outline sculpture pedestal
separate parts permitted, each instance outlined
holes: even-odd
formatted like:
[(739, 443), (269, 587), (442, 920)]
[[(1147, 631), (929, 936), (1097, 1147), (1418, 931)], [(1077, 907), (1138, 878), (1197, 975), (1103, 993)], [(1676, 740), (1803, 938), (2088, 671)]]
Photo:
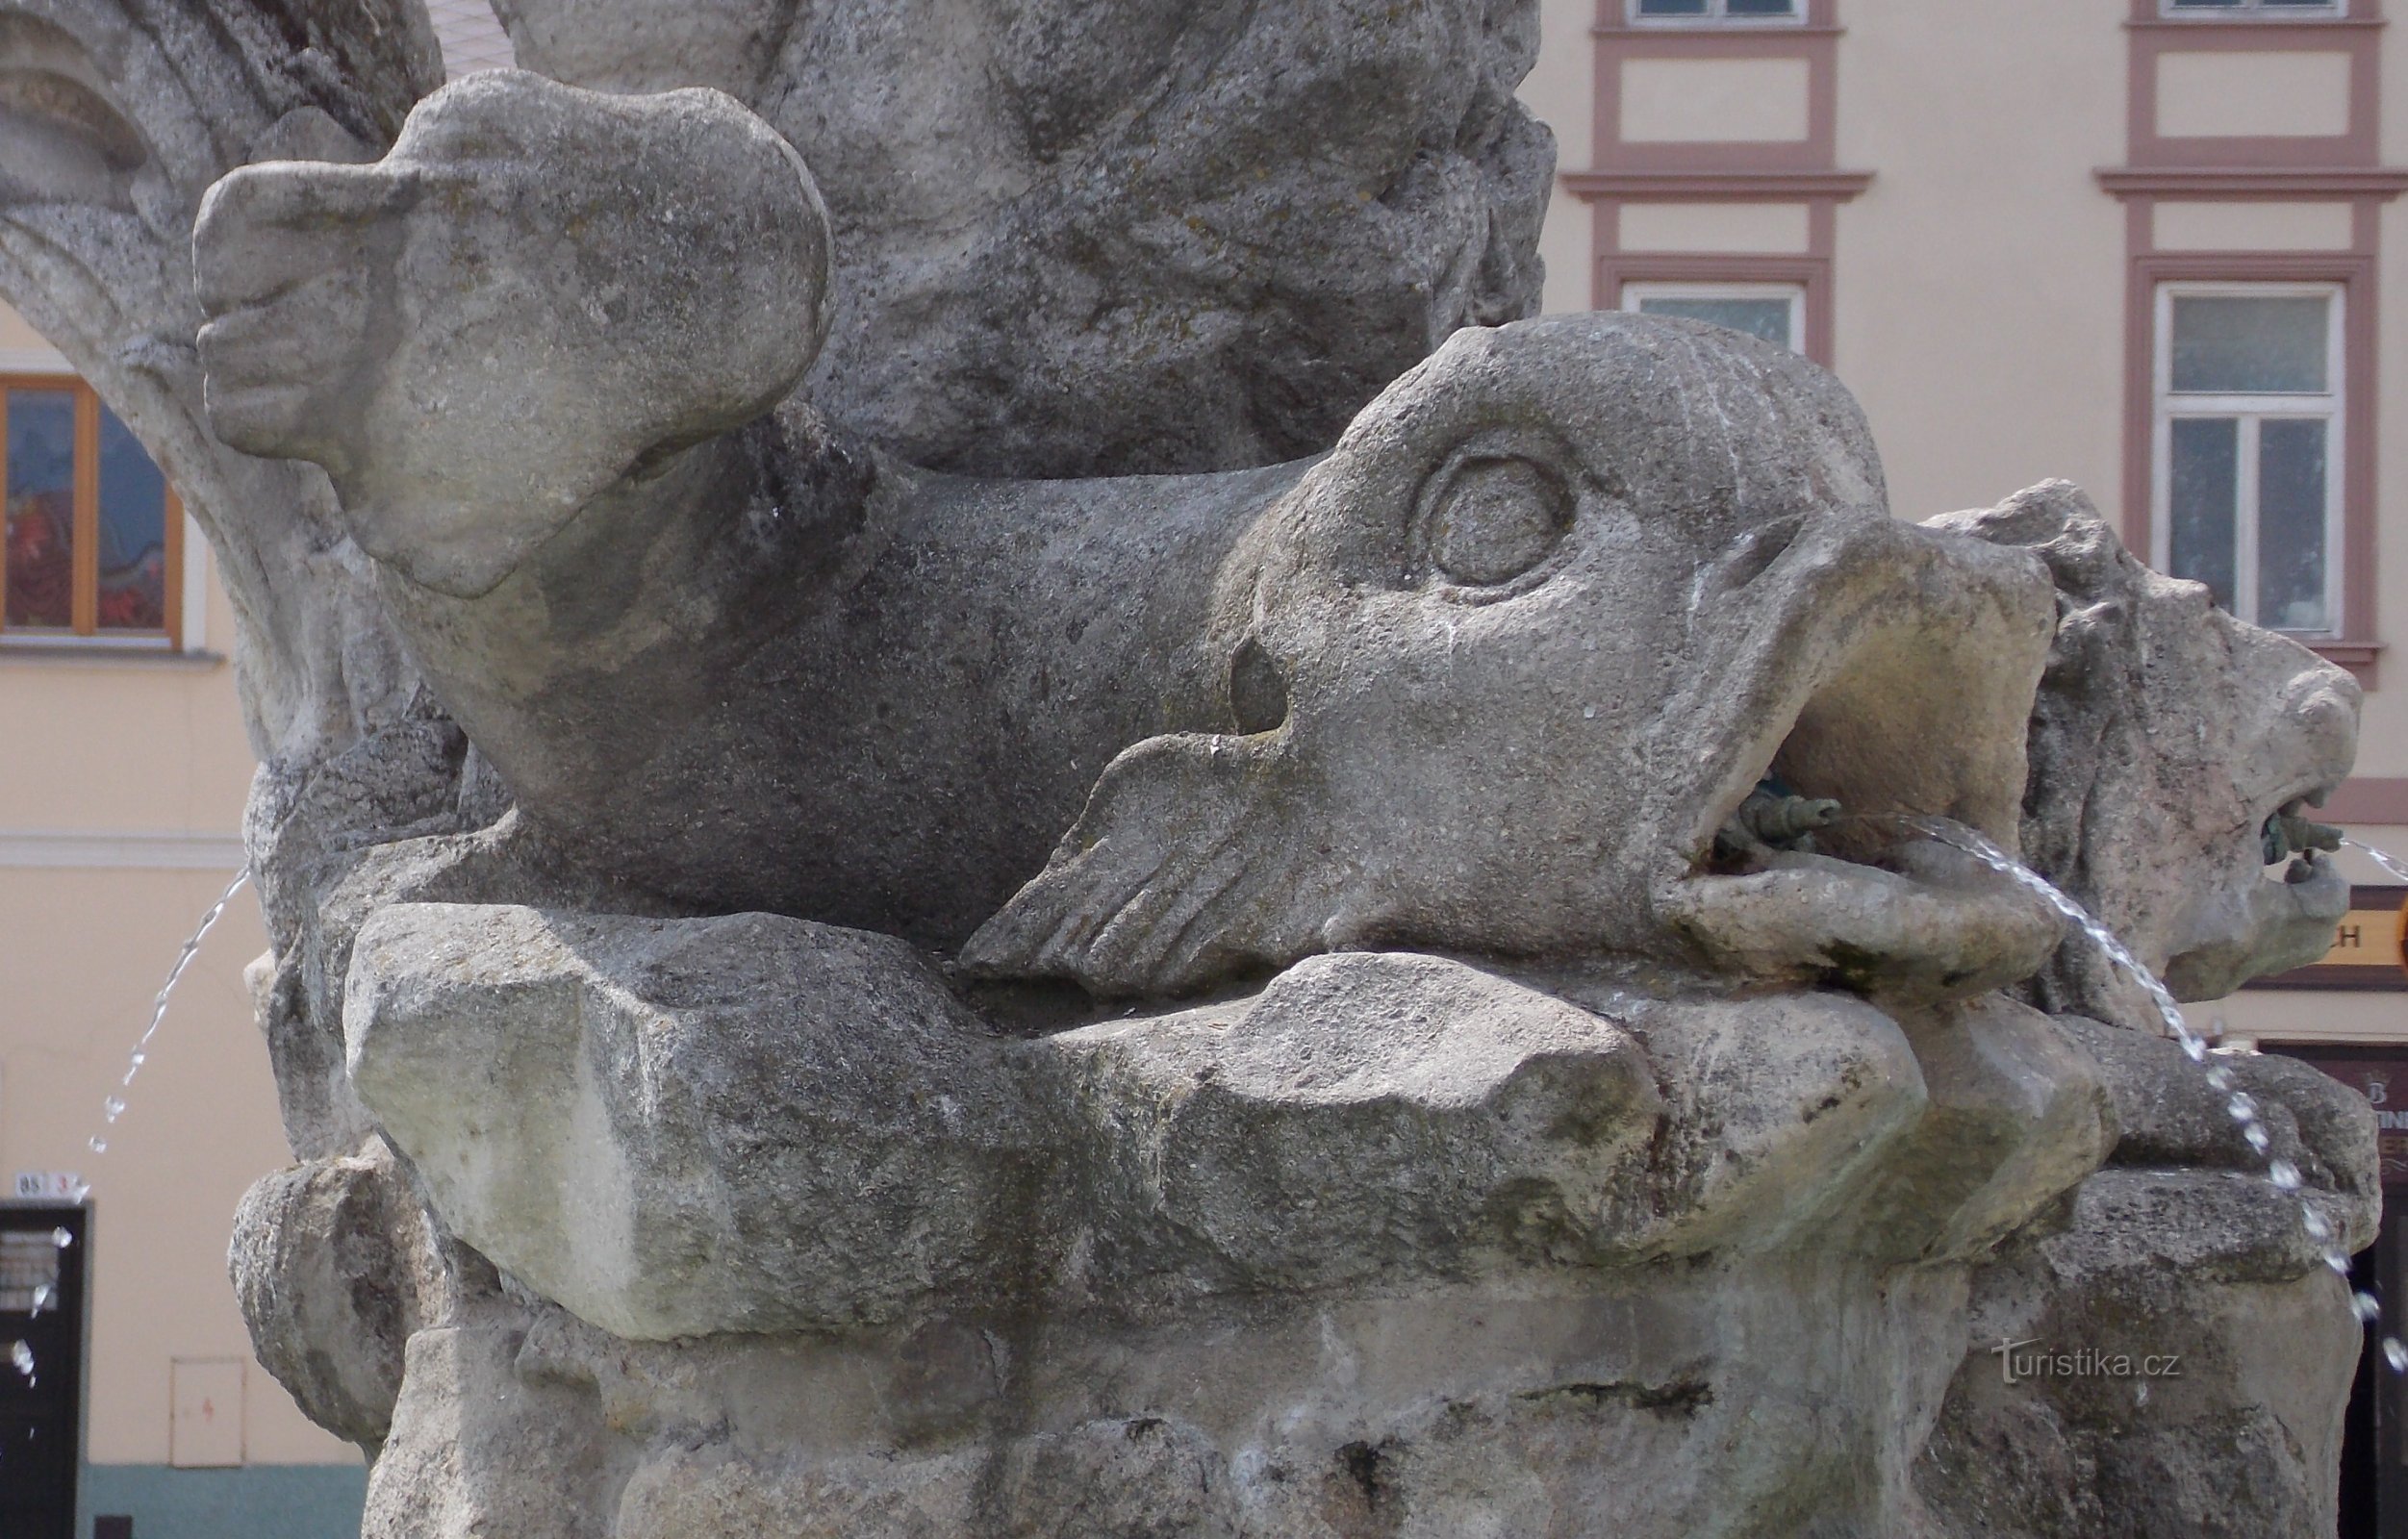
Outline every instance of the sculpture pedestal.
[[(2216, 1141), (2213, 1101), (2172, 1046), (1988, 998), (1894, 1014), (1843, 995), (1666, 1002), (1554, 989), (1437, 957), (1369, 953), (1314, 958), (1248, 996), (1025, 1039), (997, 1035), (899, 942), (764, 916), (656, 921), (469, 905), (395, 904), (379, 910), (356, 945), (346, 1004), (352, 1075), (445, 1225), (502, 1270), (454, 1286), (416, 1334), (370, 1499), (370, 1539), (1027, 1535), (1909, 1534), (2036, 1479), (2112, 1423), (2118, 1445), (2175, 1450), (2243, 1399), (2264, 1430), (2250, 1521), (2292, 1523), (2321, 1503), (2341, 1354), (2259, 1361), (2238, 1333), (2189, 1346), (2193, 1376), (2149, 1402), (2125, 1384), (2000, 1386), (1988, 1334), (2008, 1327), (2063, 1347), (2122, 1348), (2135, 1278), (2165, 1287), (2163, 1246), (2219, 1244), (2160, 1305), (2267, 1300), (2312, 1331), (2347, 1332), (2346, 1309), (2271, 1186), (2232, 1172), (2102, 1166), (2118, 1139), (2157, 1161)], [(2298, 1066), (2248, 1061), (2263, 1099), (2304, 1108), (2284, 1129), (2339, 1224), (2371, 1222), (2341, 1092)]]

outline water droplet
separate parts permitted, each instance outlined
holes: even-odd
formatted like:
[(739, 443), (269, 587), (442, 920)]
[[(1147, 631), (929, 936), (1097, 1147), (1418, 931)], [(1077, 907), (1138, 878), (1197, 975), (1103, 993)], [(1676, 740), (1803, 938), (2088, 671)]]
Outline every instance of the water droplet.
[(2269, 1178), (2279, 1189), (2287, 1192), (2297, 1191), (2302, 1183), (2301, 1173), (2293, 1162), (2277, 1158), (2269, 1166)]
[(2302, 1204), (2302, 1227), (2312, 1239), (2319, 1241), (2329, 1239), (2333, 1232), (2329, 1222), (2318, 1208), (2311, 1204)]
[(2138, 1405), (2145, 1405), (2148, 1401), (2150, 1395), (2150, 1385), (2144, 1380), (2136, 1384), (2135, 1397)]
[(48, 1284), (40, 1284), (36, 1286), (33, 1292), (29, 1314), (37, 1315), (49, 1303), (53, 1289)]
[(2353, 1315), (2363, 1324), (2372, 1324), (2380, 1318), (2380, 1304), (2370, 1293), (2360, 1291), (2352, 1294), (2351, 1306)]
[(10, 1358), (13, 1365), (21, 1375), (30, 1375), (36, 1367), (35, 1354), (30, 1345), (22, 1340), (16, 1340), (10, 1349)]
[(130, 1069), (137, 1072), (145, 1065), (147, 1058), (146, 1052), (139, 1049), (130, 1054)]
[(102, 1154), (106, 1152), (109, 1147), (107, 1140), (99, 1135), (95, 1135), (88, 1140), (88, 1146), (94, 1154)]
[(2255, 1119), (2258, 1114), (2258, 1104), (2253, 1098), (2244, 1093), (2233, 1096), (2226, 1105), (2227, 1114), (2237, 1121), (2246, 1123)]
[(2205, 1076), (2209, 1085), (2219, 1093), (2231, 1091), (2235, 1082), (2234, 1077), (2228, 1068), (2219, 1066), (2209, 1071)]
[(2337, 1275), (2346, 1278), (2350, 1270), (2349, 1258), (2337, 1251), (2325, 1253), (2322, 1258), (2326, 1268)]
[(80, 1203), (87, 1199), (90, 1193), (91, 1189), (89, 1183), (79, 1182), (72, 1190), (70, 1195), (73, 1201)]
[(63, 1226), (54, 1228), (51, 1238), (55, 1248), (61, 1249), (70, 1249), (74, 1242), (74, 1236), (70, 1230)]
[(2253, 1150), (2262, 1155), (2269, 1150), (2271, 1139), (2262, 1126), (2252, 1123), (2244, 1128), (2243, 1137)]
[(2382, 1347), (2386, 1362), (2395, 1373), (2408, 1372), (2408, 1346), (2404, 1346), (2397, 1338), (2386, 1337), (2383, 1342)]
[(1583, 710), (1583, 716), (1584, 719), (1593, 719), (1595, 717), (1595, 707), (1592, 705), (1588, 706), (1584, 706)]
[(114, 1096), (104, 1099), (104, 1112), (106, 1122), (113, 1123), (120, 1118), (126, 1109), (126, 1102), (121, 1098)]

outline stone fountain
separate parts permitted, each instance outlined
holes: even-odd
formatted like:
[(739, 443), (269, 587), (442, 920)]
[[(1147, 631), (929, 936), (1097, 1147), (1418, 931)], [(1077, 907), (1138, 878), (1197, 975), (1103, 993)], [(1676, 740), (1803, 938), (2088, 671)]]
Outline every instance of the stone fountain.
[[(2137, 564), (2078, 489), (2049, 482), (1987, 510), (1899, 521), (1855, 402), (1805, 360), (1703, 325), (1608, 314), (1533, 320), (1551, 144), (1512, 99), (1537, 38), (1522, 0), (501, 0), (522, 64), (447, 87), (417, 0), (0, 0), (0, 285), (144, 435), (206, 526), (239, 614), (245, 707), (263, 763), (245, 829), (275, 946), (251, 971), (297, 1164), (260, 1181), (237, 1218), (232, 1269), (262, 1359), (315, 1419), (368, 1451), (372, 1539), (2074, 1535), (2329, 1534), (2343, 1407), (2360, 1342), (2345, 1290), (2192, 1062), (2045, 902), (1939, 837), (1935, 820), (2019, 850), (2192, 998), (2320, 953), (2347, 887), (2290, 836), (2351, 763), (2358, 697), (2349, 677)], [(2322, 1223), (2356, 1249), (2379, 1209), (2368, 1108), (2304, 1066), (2225, 1055)], [(2152, 1368), (2018, 1375), (2007, 1344)]]

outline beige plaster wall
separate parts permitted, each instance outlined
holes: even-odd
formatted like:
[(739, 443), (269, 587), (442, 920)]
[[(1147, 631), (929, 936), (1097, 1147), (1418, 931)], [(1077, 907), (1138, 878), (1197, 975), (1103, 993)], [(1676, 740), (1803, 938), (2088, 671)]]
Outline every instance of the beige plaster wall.
[(2015, 6), (1934, 6), (1927, 0), (1846, 0), (1839, 50), (1838, 164), (1877, 173), (1867, 193), (1839, 211), (1835, 268), (1836, 366), (1867, 409), (1885, 456), (1895, 511), (1910, 518), (1991, 501), (2050, 475), (2079, 481), (2112, 513), (2119, 497), (2125, 255), (2122, 209), (2097, 189), (2093, 170), (2124, 156), (2125, 34), (2094, 0), (2021, 0)]
[(1621, 135), (1630, 142), (1795, 142), (1809, 134), (1809, 70), (1804, 61), (1778, 59), (1704, 60), (1637, 58), (1621, 64)]
[[(218, 655), (198, 662), (65, 650), (13, 651), (0, 645), (0, 720), (13, 724), (0, 738), (0, 830), (23, 831), (187, 832), (231, 834), (239, 829), (241, 805), (255, 765), (242, 730), (230, 664)], [(215, 646), (228, 644), (234, 618), (221, 590), (210, 584), (205, 633)]]
[(2157, 132), (2167, 138), (2255, 136), (2285, 137), (2338, 137), (2348, 132), (2350, 104), (2349, 60), (2345, 52), (2169, 52), (2159, 58)]
[[(1539, 0), (1542, 44), (1538, 60), (1517, 93), (1527, 107), (1555, 132), (1558, 172), (1586, 169), (1591, 163), (1595, 92), (1594, 58), (1588, 30), (1596, 17), (1593, 0)], [(1546, 313), (1579, 312), (1591, 308), (1593, 290), (1591, 223), (1588, 206), (1562, 187), (1559, 176), (1553, 190), (1539, 248), (1546, 268), (1543, 307)]]
[[(2377, 276), (2382, 294), (2377, 350), (2385, 375), (2379, 400), (2377, 525), (2377, 631), (2394, 647), (2380, 662), (2377, 688), (2369, 694), (2362, 722), (2358, 773), (2369, 776), (2408, 777), (2408, 649), (2396, 644), (2408, 627), (2408, 467), (2398, 447), (2408, 442), (2408, 310), (2401, 301), (2408, 292), (2408, 202), (2385, 204), (2380, 215), (2382, 259)], [(2387, 27), (2382, 38), (2382, 72), (2393, 110), (2384, 114), (2384, 162), (2396, 164), (2408, 159), (2408, 43)]]
[(2232, 1039), (2292, 1043), (2378, 1044), (2408, 1041), (2408, 993), (2251, 990), (2214, 1004), (2190, 1007), (2187, 1013), (2195, 1023)]
[(2408, 650), (2399, 644), (2408, 625), (2408, 462), (2403, 462), (2399, 444), (2408, 443), (2408, 371), (2400, 366), (2408, 358), (2408, 313), (2399, 301), (2408, 287), (2408, 206), (2394, 202), (2381, 214), (2383, 254), (2378, 277), (2384, 302), (2379, 315), (2378, 354), (2385, 370), (2378, 406), (2377, 567), (2377, 631), (2392, 647), (2379, 663), (2376, 688), (2369, 693), (2363, 717), (2357, 773), (2390, 778), (2408, 777)]
[(9, 306), (0, 303), (0, 349), (51, 352), (50, 344)]
[(1623, 250), (1643, 253), (1786, 255), (1805, 254), (1810, 244), (1810, 214), (1803, 203), (1635, 203), (1623, 204), (1619, 213), (1619, 239)]
[(2205, 202), (2159, 202), (2153, 213), (2154, 242), (2161, 250), (2206, 252), (2267, 252), (2346, 251), (2353, 243), (2353, 209), (2348, 203)]

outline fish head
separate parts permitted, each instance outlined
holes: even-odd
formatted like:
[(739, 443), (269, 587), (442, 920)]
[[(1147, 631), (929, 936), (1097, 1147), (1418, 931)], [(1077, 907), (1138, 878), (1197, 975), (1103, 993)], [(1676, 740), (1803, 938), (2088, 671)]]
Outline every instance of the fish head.
[[(1970, 993), (2038, 968), (2057, 940), (2057, 923), (2028, 892), (1938, 845), (1907, 820), (1940, 817), (2014, 849), (2024, 779), (2024, 732), (2055, 614), (2047, 575), (2030, 555), (1894, 521), (1867, 421), (1835, 378), (1799, 355), (1697, 321), (1599, 313), (1460, 333), (1360, 415), (1332, 452), (1253, 534), (1216, 605), (1216, 640), (1230, 651), (1234, 724), (1261, 731), (1280, 719), (1315, 761), (1325, 845), (1349, 875), (1331, 939), (1543, 957), (1621, 952), (1674, 962), (1738, 982), (1836, 982), (1878, 991)], [(1821, 847), (1717, 859), (1717, 836), (1759, 787), (1774, 779), (1798, 796), (1834, 801), (1854, 820), (1820, 837)]]
[[(1891, 520), (1871, 433), (1847, 391), (1809, 361), (1715, 327), (1629, 315), (1584, 315), (1461, 332), (1361, 412), (1331, 453), (1263, 513), (1222, 566), (1206, 643), (1227, 663), (1226, 731), (1150, 738), (1116, 758), (1051, 865), (970, 943), (964, 965), (987, 975), (1068, 975), (1108, 996), (1177, 994), (1329, 950), (1400, 946), (1534, 962), (1674, 969), (1704, 988), (1840, 985), (1874, 994), (1951, 996), (1991, 988), (2040, 967), (2061, 934), (2045, 902), (1899, 821), (1942, 817), (2013, 846), (2023, 779), (2023, 736), (2055, 613), (2047, 573), (2031, 554)], [(1863, 815), (1820, 852), (1789, 848), (1721, 859), (1718, 834), (1773, 776)]]
[[(2295, 640), (2242, 621), (2215, 603), (2206, 586), (2155, 572), (2130, 554), (2079, 488), (2054, 481), (2029, 489), (1993, 508), (1943, 516), (1933, 522), (2042, 557), (2058, 589), (2060, 617), (2031, 728), (2032, 779), (2021, 824), (2030, 861), (2089, 908), (2184, 1000), (2218, 999), (2249, 978), (2323, 957), (2349, 904), (2349, 884), (2327, 850), (2336, 830), (2319, 827), (2314, 811), (2351, 771), (2362, 694), (2355, 678)], [(2040, 979), (2039, 996), (2052, 1008), (2111, 1020), (2135, 1018), (2136, 1000), (2095, 959), (2067, 952)]]

